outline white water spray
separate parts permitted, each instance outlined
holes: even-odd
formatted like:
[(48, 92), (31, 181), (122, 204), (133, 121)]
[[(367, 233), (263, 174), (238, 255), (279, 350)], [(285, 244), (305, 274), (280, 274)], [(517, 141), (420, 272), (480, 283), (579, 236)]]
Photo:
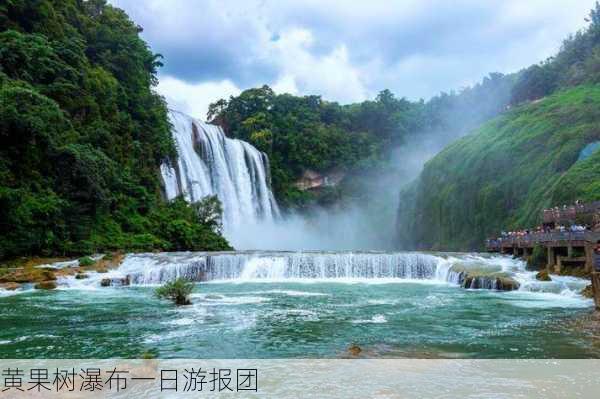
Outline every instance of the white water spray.
[(180, 112), (170, 111), (169, 115), (173, 128), (173, 134), (179, 156), (175, 165), (166, 164), (161, 165), (161, 172), (165, 187), (165, 194), (169, 200), (181, 195), (190, 202), (196, 202), (209, 195), (217, 195), (223, 205), (223, 222), (225, 236), (236, 244), (236, 230), (241, 225), (252, 225), (262, 221), (271, 221), (279, 216), (278, 207), (270, 188), (269, 163), (266, 155), (244, 141), (227, 138), (220, 127), (202, 122)]

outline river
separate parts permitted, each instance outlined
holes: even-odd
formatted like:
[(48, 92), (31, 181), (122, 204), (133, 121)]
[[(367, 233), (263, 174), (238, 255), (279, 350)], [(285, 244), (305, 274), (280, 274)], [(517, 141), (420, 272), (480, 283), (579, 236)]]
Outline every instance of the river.
[[(165, 358), (335, 358), (348, 357), (348, 346), (359, 345), (364, 357), (499, 358), (576, 358), (599, 357), (600, 349), (586, 329), (579, 326), (593, 314), (593, 303), (578, 293), (588, 282), (577, 278), (553, 276), (553, 282), (538, 282), (522, 261), (503, 256), (480, 254), (348, 252), (230, 252), (217, 254), (197, 253), (148, 254), (128, 255), (119, 268), (107, 273), (92, 273), (88, 279), (59, 278), (57, 291), (27, 290), (0, 292), (0, 356), (4, 358), (137, 358), (150, 355)], [(505, 273), (521, 283), (518, 290), (508, 292), (484, 289), (466, 289), (459, 287), (454, 271), (457, 267)], [(197, 280), (191, 305), (179, 307), (154, 296), (154, 287), (178, 275)], [(116, 282), (129, 275), (131, 286), (100, 287), (101, 279), (110, 278)]]

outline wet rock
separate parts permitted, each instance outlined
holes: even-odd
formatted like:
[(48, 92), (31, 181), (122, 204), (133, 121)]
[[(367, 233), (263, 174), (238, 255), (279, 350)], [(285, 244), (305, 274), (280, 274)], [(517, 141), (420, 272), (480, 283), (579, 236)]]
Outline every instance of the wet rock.
[(536, 279), (540, 281), (552, 281), (552, 280), (547, 270), (542, 270), (536, 274)]
[(29, 267), (30, 268), (16, 269), (11, 272), (4, 275), (0, 278), (0, 283), (36, 283), (44, 281), (52, 281), (56, 280), (56, 277), (54, 271), (50, 269), (35, 268)]
[(102, 287), (117, 286), (129, 286), (131, 283), (131, 279), (129, 275), (126, 276), (121, 278), (118, 277), (114, 278), (106, 278), (102, 279), (100, 283)]
[(117, 278), (112, 280), (113, 285), (128, 286), (131, 284), (131, 280), (129, 275), (128, 275), (123, 278)]
[(77, 274), (76, 274), (75, 278), (79, 280), (81, 279), (85, 279), (89, 277), (89, 275), (84, 273), (79, 273)]
[(506, 291), (518, 290), (520, 286), (519, 282), (510, 277), (498, 277), (496, 280), (496, 285), (495, 289), (499, 290)]
[(43, 281), (36, 284), (35, 285), (35, 289), (46, 290), (51, 290), (56, 289), (57, 285), (56, 285), (55, 281)]
[(6, 283), (0, 284), (0, 288), (7, 290), (11, 290), (11, 291), (19, 289), (21, 286), (21, 284), (13, 282), (10, 282)]
[(362, 351), (362, 350), (358, 345), (354, 344), (352, 344), (347, 350), (350, 355), (355, 356), (359, 356)]
[(587, 298), (594, 298), (594, 294), (592, 285), (590, 284), (589, 283), (580, 293), (581, 295)]
[(457, 278), (455, 281), (465, 289), (482, 289), (508, 291), (517, 290), (520, 285), (516, 280), (506, 273), (502, 272), (475, 269), (453, 268), (452, 272), (457, 273)]

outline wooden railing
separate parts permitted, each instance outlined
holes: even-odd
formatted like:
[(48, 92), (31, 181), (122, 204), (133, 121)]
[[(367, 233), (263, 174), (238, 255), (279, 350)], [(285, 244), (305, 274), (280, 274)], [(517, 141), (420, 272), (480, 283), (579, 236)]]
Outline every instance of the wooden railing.
[(498, 249), (503, 247), (520, 246), (532, 246), (536, 244), (545, 244), (553, 242), (588, 242), (595, 243), (600, 240), (600, 232), (586, 231), (579, 232), (559, 232), (537, 233), (532, 233), (519, 236), (500, 237), (492, 239), (488, 239), (485, 246), (489, 249)]
[(600, 201), (596, 201), (590, 203), (571, 205), (564, 207), (559, 207), (552, 209), (543, 210), (542, 215), (544, 223), (559, 223), (567, 221), (575, 221), (580, 216), (593, 215), (596, 213), (600, 212)]

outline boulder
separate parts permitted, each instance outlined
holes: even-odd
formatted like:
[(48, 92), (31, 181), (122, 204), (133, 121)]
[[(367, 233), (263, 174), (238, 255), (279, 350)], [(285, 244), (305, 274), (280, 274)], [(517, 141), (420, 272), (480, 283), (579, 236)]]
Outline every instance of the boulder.
[(0, 284), (0, 288), (7, 290), (11, 290), (11, 291), (19, 289), (21, 286), (21, 284), (13, 282), (6, 282), (8, 283), (4, 283)]
[(362, 351), (362, 350), (358, 345), (354, 344), (352, 344), (347, 350), (350, 355), (353, 356), (359, 356)]
[(517, 290), (521, 284), (508, 274), (503, 272), (483, 269), (468, 269), (460, 266), (458, 267), (453, 267), (451, 271), (458, 274), (458, 282), (464, 289), (482, 289), (508, 291)]
[(79, 273), (75, 275), (75, 278), (79, 280), (80, 279), (85, 279), (89, 277), (89, 275), (84, 273)]
[(540, 270), (536, 275), (536, 279), (540, 281), (552, 281), (552, 280), (547, 270)]
[(496, 289), (498, 290), (507, 291), (518, 290), (520, 286), (520, 283), (512, 278), (513, 277), (498, 277), (496, 280)]
[(109, 278), (104, 278), (103, 280), (102, 278), (100, 285), (103, 287), (107, 287), (111, 286), (112, 282), (113, 281)]
[(43, 281), (36, 284), (35, 285), (35, 289), (46, 290), (52, 290), (56, 288), (57, 286), (55, 282), (56, 281)]

